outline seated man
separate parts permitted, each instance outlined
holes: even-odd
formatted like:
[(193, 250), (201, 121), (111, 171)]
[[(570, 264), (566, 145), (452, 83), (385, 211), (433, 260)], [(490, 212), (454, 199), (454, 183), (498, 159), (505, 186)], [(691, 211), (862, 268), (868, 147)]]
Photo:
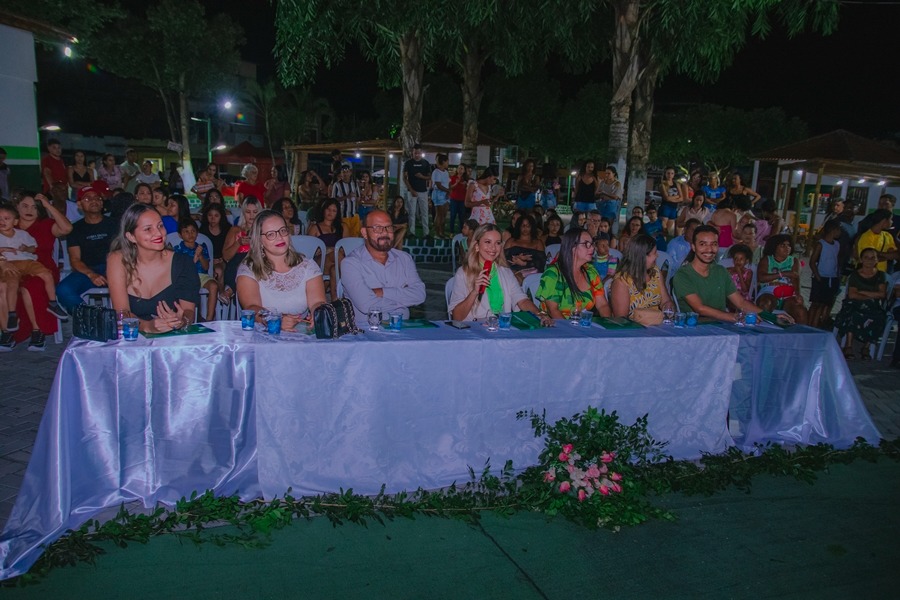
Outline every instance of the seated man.
[(718, 232), (713, 226), (701, 225), (694, 230), (691, 246), (693, 252), (679, 269), (674, 278), (674, 291), (677, 296), (680, 310), (697, 312), (699, 316), (727, 322), (738, 322), (738, 312), (728, 313), (726, 301), (731, 303), (733, 307), (745, 313), (759, 313), (760, 309), (752, 303), (744, 299), (736, 288), (727, 269), (715, 262), (718, 250)]
[(107, 287), (106, 272), (106, 263), (111, 243), (118, 233), (118, 224), (111, 218), (103, 215), (103, 199), (94, 187), (84, 187), (78, 191), (78, 205), (85, 218), (74, 222), (72, 231), (66, 239), (72, 272), (58, 284), (56, 289), (60, 304), (71, 313), (75, 306), (82, 304), (81, 294), (93, 287)]
[(341, 280), (345, 297), (351, 300), (355, 308), (357, 322), (364, 327), (367, 319), (367, 313), (372, 310), (381, 310), (384, 319), (392, 311), (402, 311), (405, 319), (409, 317), (409, 307), (424, 302), (426, 297), (425, 285), (418, 274), (413, 260), (409, 254), (393, 248), (394, 233), (391, 218), (385, 211), (373, 210), (366, 217), (361, 230), (365, 243), (350, 253), (340, 264)]

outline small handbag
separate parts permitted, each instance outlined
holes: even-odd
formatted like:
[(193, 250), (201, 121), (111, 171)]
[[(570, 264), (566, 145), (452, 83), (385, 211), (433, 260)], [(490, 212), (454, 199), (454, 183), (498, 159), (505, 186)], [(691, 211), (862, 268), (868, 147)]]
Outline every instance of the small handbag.
[(80, 338), (103, 342), (118, 339), (118, 332), (117, 311), (93, 305), (82, 304), (74, 308), (73, 315), (73, 335)]
[(356, 327), (354, 308), (350, 300), (342, 298), (329, 303), (323, 304), (314, 310), (313, 315), (314, 330), (317, 339), (336, 339), (347, 334), (357, 334), (362, 331)]

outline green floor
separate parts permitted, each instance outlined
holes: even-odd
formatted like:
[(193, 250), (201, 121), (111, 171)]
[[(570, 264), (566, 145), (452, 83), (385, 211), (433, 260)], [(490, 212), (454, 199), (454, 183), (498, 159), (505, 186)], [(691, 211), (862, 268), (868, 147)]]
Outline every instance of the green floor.
[(59, 569), (37, 586), (0, 590), (2, 598), (365, 598), (587, 598), (900, 598), (900, 464), (882, 459), (878, 464), (861, 463), (835, 467), (812, 486), (787, 479), (756, 478), (752, 494), (731, 491), (707, 498), (668, 496), (660, 502), (678, 515), (676, 523), (654, 522), (616, 533), (584, 530), (560, 519), (550, 521), (538, 514), (521, 514), (508, 519), (485, 515), (480, 527), (443, 519), (399, 520), (383, 525), (332, 527), (326, 520), (302, 521), (274, 534), (272, 546), (261, 550), (194, 544), (166, 536), (122, 550), (113, 548), (93, 566)]

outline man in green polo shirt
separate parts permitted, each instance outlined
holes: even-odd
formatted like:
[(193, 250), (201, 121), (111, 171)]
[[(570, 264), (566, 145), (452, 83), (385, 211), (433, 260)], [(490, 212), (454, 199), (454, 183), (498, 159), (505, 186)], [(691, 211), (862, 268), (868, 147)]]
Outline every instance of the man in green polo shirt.
[(759, 313), (760, 309), (754, 304), (744, 299), (737, 290), (727, 269), (715, 262), (718, 250), (718, 232), (714, 226), (704, 225), (695, 228), (691, 245), (692, 252), (673, 278), (674, 291), (677, 296), (680, 310), (697, 312), (701, 317), (710, 318), (726, 322), (737, 322), (738, 312), (727, 312), (726, 300), (735, 308), (747, 313)]

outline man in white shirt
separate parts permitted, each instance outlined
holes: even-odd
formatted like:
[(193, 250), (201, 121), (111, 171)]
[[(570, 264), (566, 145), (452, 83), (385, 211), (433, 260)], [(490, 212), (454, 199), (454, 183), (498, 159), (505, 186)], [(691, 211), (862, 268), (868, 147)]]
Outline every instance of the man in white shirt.
[(382, 311), (383, 318), (393, 311), (401, 311), (405, 318), (409, 318), (409, 307), (423, 303), (426, 296), (425, 286), (418, 274), (413, 260), (409, 254), (393, 248), (394, 230), (390, 216), (382, 210), (374, 210), (367, 215), (361, 231), (365, 244), (350, 253), (341, 264), (341, 282), (345, 295), (354, 305), (357, 323), (365, 328), (368, 312), (372, 310)]
[(137, 152), (132, 148), (128, 148), (125, 153), (126, 159), (120, 166), (124, 176), (124, 187), (125, 191), (133, 194), (138, 182), (137, 176), (141, 173), (141, 168), (136, 161)]
[(145, 184), (150, 185), (152, 189), (156, 189), (160, 187), (161, 181), (158, 173), (152, 172), (152, 167), (153, 165), (151, 161), (147, 160), (142, 164), (140, 173), (136, 175), (135, 180)]

